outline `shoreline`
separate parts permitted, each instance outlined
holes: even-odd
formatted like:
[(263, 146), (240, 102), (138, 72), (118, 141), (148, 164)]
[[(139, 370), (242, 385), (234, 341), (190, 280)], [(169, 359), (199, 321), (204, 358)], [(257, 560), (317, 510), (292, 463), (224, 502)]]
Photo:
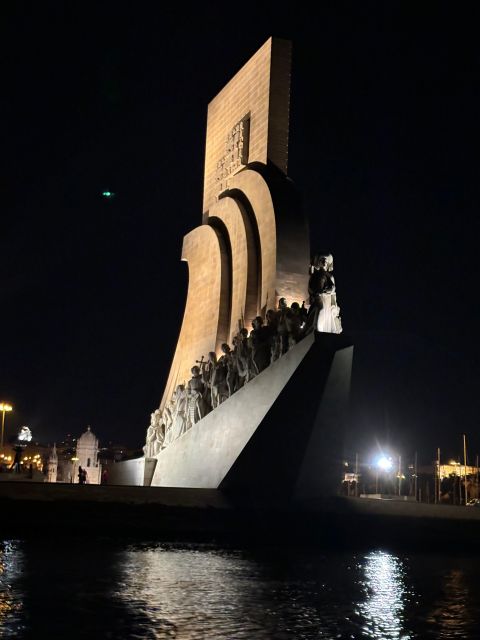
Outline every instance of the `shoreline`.
[(55, 539), (86, 535), (90, 538), (126, 538), (174, 543), (208, 543), (246, 546), (253, 545), (303, 545), (347, 547), (376, 545), (436, 551), (462, 549), (468, 544), (474, 553), (480, 533), (480, 508), (445, 505), (436, 505), (388, 500), (336, 497), (301, 505), (253, 496), (228, 495), (217, 490), (139, 487), (108, 485), (56, 485), (45, 483), (1, 482), (0, 487), (0, 504), (4, 515), (0, 529), (2, 536), (24, 539), (46, 537)]

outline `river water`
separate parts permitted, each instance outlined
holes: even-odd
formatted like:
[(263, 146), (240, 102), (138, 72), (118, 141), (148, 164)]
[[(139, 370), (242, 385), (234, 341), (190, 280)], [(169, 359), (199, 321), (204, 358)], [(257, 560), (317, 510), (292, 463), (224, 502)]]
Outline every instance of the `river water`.
[(241, 550), (198, 545), (178, 547), (164, 544), (138, 544), (97, 542), (79, 538), (66, 542), (50, 541), (26, 542), (9, 540), (0, 543), (0, 638), (145, 638), (229, 640), (351, 639), (480, 638), (480, 592), (479, 583), (480, 557), (464, 555), (406, 554), (375, 548), (358, 552), (315, 549), (268, 548)]

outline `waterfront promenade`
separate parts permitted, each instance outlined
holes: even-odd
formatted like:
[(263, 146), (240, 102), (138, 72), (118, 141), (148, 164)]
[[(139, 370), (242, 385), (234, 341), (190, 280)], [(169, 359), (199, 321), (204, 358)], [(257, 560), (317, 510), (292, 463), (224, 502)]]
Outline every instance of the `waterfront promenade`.
[(137, 538), (188, 541), (222, 541), (261, 544), (304, 542), (310, 544), (371, 544), (446, 547), (477, 541), (480, 531), (480, 508), (422, 504), (405, 501), (336, 497), (305, 504), (273, 502), (259, 496), (237, 497), (214, 490), (66, 484), (0, 482), (0, 508), (3, 515), (0, 531), (5, 535), (24, 537), (43, 535), (133, 536)]

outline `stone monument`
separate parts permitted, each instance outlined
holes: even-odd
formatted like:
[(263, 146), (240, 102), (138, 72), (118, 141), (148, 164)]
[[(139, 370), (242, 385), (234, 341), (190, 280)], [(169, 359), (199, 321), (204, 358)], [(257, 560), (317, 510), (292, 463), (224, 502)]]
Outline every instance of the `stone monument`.
[(270, 38), (208, 105), (204, 181), (203, 221), (201, 225), (184, 237), (181, 259), (188, 264), (189, 282), (185, 313), (169, 376), (160, 406), (162, 411), (177, 385), (190, 379), (190, 369), (198, 358), (211, 352), (221, 355), (221, 344), (230, 343), (241, 326), (249, 326), (253, 318), (260, 315), (264, 317), (268, 308), (276, 308), (279, 299), (284, 296), (288, 302), (306, 300), (308, 277), (305, 266), (310, 262), (308, 227), (299, 205), (299, 197), (287, 175), (291, 54), (291, 42)]
[(270, 491), (274, 485), (283, 495), (314, 496), (320, 489), (315, 469), (319, 463), (328, 475), (330, 431), (338, 435), (349, 386), (352, 351), (351, 342), (342, 335), (330, 254), (321, 254), (311, 261), (308, 228), (296, 189), (287, 175), (291, 54), (291, 43), (271, 37), (208, 105), (204, 184), (203, 215), (200, 225), (184, 237), (181, 259), (188, 263), (189, 283), (185, 310), (179, 338), (160, 406), (152, 416), (145, 444), (145, 485), (212, 488), (248, 491)]

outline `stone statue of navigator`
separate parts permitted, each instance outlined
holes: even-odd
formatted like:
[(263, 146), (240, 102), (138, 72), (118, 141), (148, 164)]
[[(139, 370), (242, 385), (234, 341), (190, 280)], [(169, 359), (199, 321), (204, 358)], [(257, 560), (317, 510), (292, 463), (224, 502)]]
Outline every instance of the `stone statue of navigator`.
[(313, 259), (310, 266), (309, 290), (310, 298), (310, 302), (309, 317), (307, 321), (307, 325), (320, 332), (333, 333), (341, 334), (342, 330), (340, 315), (340, 309), (337, 305), (335, 283), (333, 275), (333, 258), (331, 254), (317, 254)]

